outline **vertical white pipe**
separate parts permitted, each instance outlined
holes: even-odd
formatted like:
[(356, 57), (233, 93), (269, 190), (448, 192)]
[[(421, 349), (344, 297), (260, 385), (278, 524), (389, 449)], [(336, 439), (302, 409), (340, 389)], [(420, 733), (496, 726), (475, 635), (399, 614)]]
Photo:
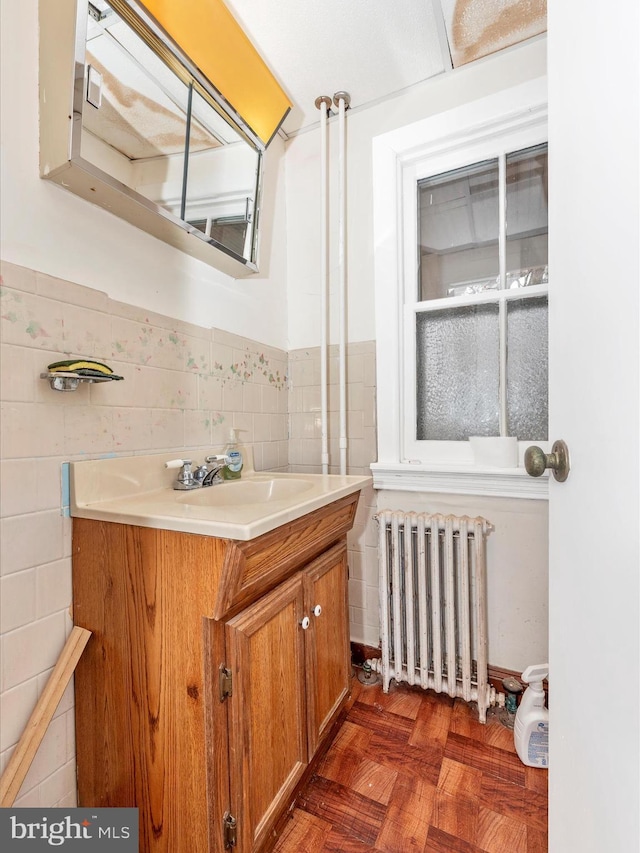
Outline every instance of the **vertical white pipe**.
[[(507, 393), (507, 308), (506, 298), (499, 301), (500, 349), (499, 378), (499, 428), (501, 436), (508, 436)], [(499, 273), (500, 279), (499, 286), (501, 291), (506, 290), (506, 156), (503, 152), (499, 157)]]
[(327, 360), (328, 286), (328, 210), (327, 199), (328, 195), (327, 178), (327, 102), (328, 98), (320, 98), (320, 148), (321, 170), (321, 348), (320, 358), (321, 376), (321, 453), (322, 473), (326, 475), (329, 471), (328, 428)]
[(346, 105), (345, 97), (339, 97), (338, 101), (339, 113), (339, 166), (338, 170), (339, 186), (339, 313), (339, 382), (340, 432), (339, 444), (340, 452), (340, 473), (344, 475), (347, 471), (346, 382), (346, 264), (345, 260), (346, 242), (346, 137), (345, 119)]

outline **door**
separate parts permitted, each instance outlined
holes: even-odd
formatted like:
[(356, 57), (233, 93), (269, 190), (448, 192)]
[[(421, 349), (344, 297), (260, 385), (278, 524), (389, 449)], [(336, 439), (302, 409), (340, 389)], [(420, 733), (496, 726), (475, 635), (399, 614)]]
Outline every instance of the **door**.
[(229, 700), (231, 812), (237, 819), (238, 848), (244, 853), (259, 850), (271, 828), (273, 821), (288, 801), (307, 764), (307, 738), (304, 658), (303, 603), (302, 575), (298, 574), (227, 623), (226, 632), (228, 664), (233, 674), (233, 694)]
[[(550, 749), (550, 853), (598, 853), (603, 850), (630, 851), (640, 849), (639, 809), (640, 794), (639, 703), (640, 642), (638, 452), (640, 437), (638, 410), (639, 368), (638, 336), (639, 250), (638, 182), (640, 49), (638, 0), (624, 0), (613, 14), (602, 14), (602, 4), (589, 0), (579, 7), (557, 1), (549, 3), (549, 198), (550, 270), (557, 285), (550, 300), (550, 439), (567, 441), (573, 468), (565, 484), (550, 481), (550, 672), (551, 698)], [(620, 698), (613, 705), (604, 695), (610, 687)]]
[(306, 639), (309, 752), (310, 756), (314, 754), (320, 742), (338, 713), (342, 702), (349, 692), (350, 672), (350, 645), (348, 616), (346, 543), (340, 543), (309, 565), (304, 574), (306, 611), (309, 615), (310, 624)]

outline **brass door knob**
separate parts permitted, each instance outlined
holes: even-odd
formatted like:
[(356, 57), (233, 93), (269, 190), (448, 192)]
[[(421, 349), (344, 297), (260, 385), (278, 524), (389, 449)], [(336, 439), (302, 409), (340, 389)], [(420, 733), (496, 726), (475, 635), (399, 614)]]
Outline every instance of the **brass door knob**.
[(526, 471), (530, 476), (537, 477), (541, 476), (546, 469), (550, 469), (558, 482), (563, 482), (567, 479), (570, 469), (570, 464), (568, 448), (564, 441), (560, 440), (553, 443), (551, 454), (546, 454), (539, 446), (530, 446), (525, 452), (524, 462)]

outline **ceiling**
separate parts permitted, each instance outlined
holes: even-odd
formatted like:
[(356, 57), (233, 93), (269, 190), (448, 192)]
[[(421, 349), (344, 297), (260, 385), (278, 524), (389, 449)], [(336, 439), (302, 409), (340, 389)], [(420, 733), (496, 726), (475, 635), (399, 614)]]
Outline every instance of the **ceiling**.
[(344, 91), (349, 92), (352, 108), (369, 105), (445, 71), (546, 31), (546, 0), (315, 0), (225, 0), (226, 4), (260, 53), (292, 101), (292, 109), (282, 128), (287, 136), (318, 123), (319, 115), (314, 102), (318, 96)]

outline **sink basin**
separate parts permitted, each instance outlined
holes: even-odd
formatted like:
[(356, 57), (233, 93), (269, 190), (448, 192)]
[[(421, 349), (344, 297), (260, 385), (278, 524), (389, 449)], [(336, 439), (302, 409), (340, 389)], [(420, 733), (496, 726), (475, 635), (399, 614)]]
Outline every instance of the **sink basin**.
[(177, 458), (191, 458), (190, 451), (70, 462), (71, 516), (244, 541), (253, 539), (349, 495), (371, 484), (370, 477), (345, 475), (254, 471), (251, 448), (243, 447), (244, 465), (242, 479), (185, 492), (172, 489), (176, 472), (165, 468), (164, 462)]
[(178, 502), (189, 505), (200, 506), (236, 507), (254, 504), (269, 503), (284, 500), (288, 500), (313, 488), (313, 482), (301, 479), (286, 479), (262, 478), (253, 476), (250, 480), (232, 481), (210, 487), (206, 487), (189, 492), (176, 493)]

